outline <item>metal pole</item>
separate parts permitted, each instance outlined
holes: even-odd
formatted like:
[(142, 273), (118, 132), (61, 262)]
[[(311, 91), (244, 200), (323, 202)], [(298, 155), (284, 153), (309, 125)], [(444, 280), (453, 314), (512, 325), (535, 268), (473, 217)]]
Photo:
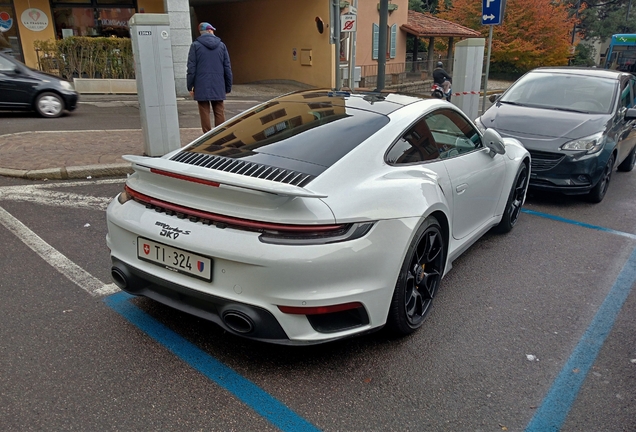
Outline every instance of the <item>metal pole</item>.
[[(355, 74), (354, 74), (356, 62), (355, 63), (356, 47), (356, 37), (357, 31), (355, 31), (350, 33), (349, 40), (349, 75), (348, 80), (350, 89), (353, 90), (355, 85), (354, 78), (355, 80)], [(353, 0), (353, 7), (357, 9), (358, 0)]]
[(333, 29), (335, 53), (335, 83), (334, 90), (338, 92), (341, 88), (340, 54), (340, 0), (332, 0), (332, 4), (334, 20), (334, 27)]
[(493, 32), (493, 25), (490, 25), (489, 33), (488, 46), (488, 53), (486, 67), (484, 82), (484, 93), (482, 103), (482, 116), (485, 111), (486, 98), (487, 94), (488, 82), (490, 63)]
[(378, 53), (378, 64), (377, 87), (376, 91), (382, 91), (385, 86), (386, 51), (387, 49), (387, 36), (388, 14), (388, 0), (380, 0), (379, 23)]
[[(574, 46), (577, 25), (575, 21), (572, 32), (571, 45)], [(578, 19), (579, 12), (580, 6), (580, 0), (578, 0), (577, 3), (575, 15), (575, 19)], [(572, 62), (572, 57), (568, 57), (568, 66), (570, 66)], [(630, 0), (630, 4), (631, 2), (631, 0)]]

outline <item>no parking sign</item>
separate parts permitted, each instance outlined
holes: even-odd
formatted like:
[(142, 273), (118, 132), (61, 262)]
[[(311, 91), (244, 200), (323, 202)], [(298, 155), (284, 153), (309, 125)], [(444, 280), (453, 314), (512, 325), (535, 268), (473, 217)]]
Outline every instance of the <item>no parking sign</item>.
[(352, 14), (343, 14), (345, 15), (341, 15), (341, 21), (340, 19), (341, 26), (341, 30), (340, 28), (341, 33), (344, 32), (352, 32), (356, 31), (356, 24), (357, 20), (356, 19), (356, 15)]

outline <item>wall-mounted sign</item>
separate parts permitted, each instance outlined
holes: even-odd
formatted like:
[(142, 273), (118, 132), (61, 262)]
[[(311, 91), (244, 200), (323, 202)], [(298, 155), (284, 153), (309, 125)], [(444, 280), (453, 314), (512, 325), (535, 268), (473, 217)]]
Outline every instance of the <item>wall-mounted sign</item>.
[(10, 29), (11, 29), (13, 22), (13, 20), (8, 13), (3, 11), (4, 12), (0, 12), (0, 32), (6, 32)]
[(341, 33), (348, 32), (354, 32), (356, 31), (356, 27), (357, 15), (351, 14), (344, 14), (340, 16), (340, 19)]
[(29, 8), (24, 11), (21, 16), (21, 21), (24, 27), (32, 31), (41, 31), (48, 27), (49, 21), (48, 17), (42, 10), (34, 8)]

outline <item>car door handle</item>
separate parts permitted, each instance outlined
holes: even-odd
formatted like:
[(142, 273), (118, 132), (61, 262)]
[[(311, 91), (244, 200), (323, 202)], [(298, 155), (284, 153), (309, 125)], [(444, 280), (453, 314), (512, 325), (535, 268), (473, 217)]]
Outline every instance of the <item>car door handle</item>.
[(461, 184), (456, 187), (456, 191), (458, 194), (462, 194), (467, 189), (468, 185), (464, 183), (465, 184)]

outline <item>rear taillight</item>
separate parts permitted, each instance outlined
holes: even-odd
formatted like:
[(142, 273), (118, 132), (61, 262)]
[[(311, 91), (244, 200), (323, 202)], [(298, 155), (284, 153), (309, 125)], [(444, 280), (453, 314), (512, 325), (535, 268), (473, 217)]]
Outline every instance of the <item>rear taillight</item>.
[(259, 238), (261, 242), (265, 243), (285, 245), (312, 245), (336, 243), (360, 238), (367, 234), (375, 222), (365, 222), (363, 223), (354, 223), (342, 225), (339, 230), (326, 231), (287, 232), (267, 230), (263, 232)]
[(287, 314), (308, 315), (313, 315), (326, 314), (345, 311), (354, 309), (363, 308), (363, 305), (359, 302), (353, 302), (349, 303), (326, 306), (310, 307), (301, 307), (283, 306), (279, 305), (278, 307), (280, 311)]
[(305, 245), (335, 243), (362, 237), (370, 230), (374, 222), (320, 225), (304, 225), (282, 224), (244, 219), (212, 213), (174, 204), (139, 193), (126, 185), (124, 190), (117, 199), (122, 203), (132, 199), (158, 212), (176, 216), (183, 219), (187, 218), (193, 222), (199, 222), (209, 225), (213, 224), (219, 228), (234, 228), (257, 232), (261, 233), (259, 240), (264, 243), (287, 245)]

